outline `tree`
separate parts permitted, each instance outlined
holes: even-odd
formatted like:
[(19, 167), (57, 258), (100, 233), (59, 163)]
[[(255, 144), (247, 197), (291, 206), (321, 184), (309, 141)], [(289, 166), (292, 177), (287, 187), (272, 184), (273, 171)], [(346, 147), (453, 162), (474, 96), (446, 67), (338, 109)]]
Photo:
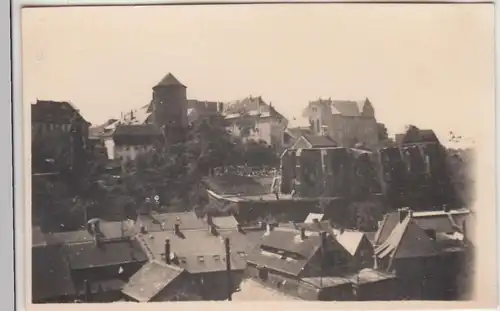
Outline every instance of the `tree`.
[(248, 138), (256, 128), (256, 117), (259, 117), (250, 115), (246, 109), (242, 108), (243, 109), (239, 109), (236, 113), (238, 115), (235, 122), (236, 122), (236, 126), (238, 127), (240, 137), (241, 137), (245, 142)]
[(145, 199), (156, 195), (160, 196), (160, 205), (182, 210), (199, 203), (199, 192), (201, 180), (215, 168), (229, 162), (234, 152), (236, 144), (232, 140), (227, 128), (226, 122), (223, 116), (218, 114), (198, 119), (189, 128), (186, 140), (172, 145), (168, 144), (164, 141), (157, 142), (151, 150), (139, 155), (135, 160), (128, 163), (122, 176), (121, 192), (131, 194), (137, 204), (142, 204)]
[(388, 131), (385, 125), (386, 124), (381, 123), (377, 123), (378, 135), (379, 142), (380, 141), (384, 141), (390, 138), (388, 136)]

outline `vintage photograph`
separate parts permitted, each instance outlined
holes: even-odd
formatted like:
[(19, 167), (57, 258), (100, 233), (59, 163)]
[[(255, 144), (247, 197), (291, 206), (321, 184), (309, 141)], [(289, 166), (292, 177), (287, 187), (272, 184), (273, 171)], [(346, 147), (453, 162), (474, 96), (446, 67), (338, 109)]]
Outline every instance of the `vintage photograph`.
[(31, 228), (30, 299), (34, 304), (197, 301), (466, 301), (473, 300), (477, 244), (476, 174), (477, 142), (483, 137), (481, 108), (494, 106), (493, 69), (493, 4), (438, 5), (396, 4), (274, 4), (268, 5), (73, 7), (34, 7), (22, 9), (22, 50), (23, 102), (30, 116)]

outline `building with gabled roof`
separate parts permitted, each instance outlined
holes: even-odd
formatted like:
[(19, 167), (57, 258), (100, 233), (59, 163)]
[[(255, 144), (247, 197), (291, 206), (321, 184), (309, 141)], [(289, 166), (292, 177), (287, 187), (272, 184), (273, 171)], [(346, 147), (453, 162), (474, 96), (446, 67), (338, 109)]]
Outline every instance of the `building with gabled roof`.
[(289, 149), (316, 148), (321, 148), (338, 147), (338, 145), (332, 138), (327, 135), (316, 135), (304, 134), (299, 137), (296, 141)]
[(249, 96), (243, 99), (224, 104), (224, 109), (222, 113), (230, 124), (229, 129), (233, 135), (241, 137), (246, 140), (265, 141), (268, 145), (278, 149), (284, 148), (284, 132), (288, 125), (288, 120), (279, 112), (275, 109), (272, 103), (268, 103), (260, 96), (257, 97)]
[[(169, 222), (172, 227), (162, 226), (152, 226), (152, 231), (143, 227), (137, 237), (150, 260), (160, 261), (185, 270), (200, 289), (200, 295), (205, 299), (215, 300), (226, 299), (228, 293), (227, 270), (227, 260), (230, 260), (231, 270), (231, 291), (235, 290), (241, 281), (246, 267), (246, 255), (259, 243), (263, 230), (256, 231), (244, 229), (238, 225), (232, 229), (233, 222), (228, 222), (226, 218), (218, 222), (218, 217), (198, 219), (193, 213), (193, 217), (184, 215), (165, 218), (165, 223)], [(225, 248), (225, 239), (229, 239), (230, 255), (227, 256)]]
[[(380, 277), (364, 278), (361, 272), (364, 268), (369, 269), (370, 265), (365, 265), (362, 258), (354, 259), (359, 250), (364, 250), (363, 234), (332, 230), (328, 223), (319, 222), (306, 224), (307, 229), (299, 224), (295, 226), (277, 227), (268, 231), (259, 244), (247, 257), (248, 273), (253, 279), (264, 285), (284, 292), (290, 295), (306, 300), (356, 300), (357, 295), (354, 288), (368, 286), (379, 288), (379, 292), (385, 292), (379, 286), (389, 288), (395, 278), (391, 273), (381, 272)], [(319, 228), (312, 227), (319, 224), (326, 225)], [(366, 240), (368, 249), (372, 249), (370, 243)], [(366, 256), (371, 258), (372, 251)]]
[(458, 291), (457, 276), (464, 273), (464, 266), (467, 254), (466, 242), (458, 231), (452, 234), (442, 231), (458, 230), (454, 225), (442, 226), (442, 220), (431, 222), (424, 221), (421, 217), (414, 217), (411, 209), (400, 209), (395, 212), (387, 214), (381, 222), (374, 241), (375, 246), (376, 264), (377, 269), (387, 271), (394, 271), (400, 280), (402, 285), (398, 294), (401, 299), (436, 300), (456, 300)]
[(342, 146), (347, 147), (353, 147), (358, 143), (362, 143), (374, 151), (378, 144), (378, 127), (375, 115), (374, 107), (368, 98), (359, 101), (349, 100), (342, 100), (322, 99), (309, 102), (308, 106), (304, 110), (304, 116), (308, 118), (314, 134), (320, 135), (327, 134), (335, 141)]
[(155, 260), (147, 263), (138, 270), (123, 287), (122, 292), (128, 300), (139, 302), (184, 301), (192, 301), (202, 299), (198, 294), (198, 289), (191, 281), (188, 274), (184, 269)]

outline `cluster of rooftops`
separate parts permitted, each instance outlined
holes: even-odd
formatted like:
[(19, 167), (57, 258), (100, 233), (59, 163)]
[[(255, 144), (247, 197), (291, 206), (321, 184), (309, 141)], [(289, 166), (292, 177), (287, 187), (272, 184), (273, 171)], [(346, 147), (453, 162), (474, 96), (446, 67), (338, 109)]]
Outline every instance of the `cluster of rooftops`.
[[(92, 285), (118, 290), (137, 301), (147, 301), (181, 275), (199, 275), (226, 271), (228, 259), (232, 271), (244, 271), (248, 266), (265, 267), (269, 270), (304, 279), (314, 285), (319, 277), (348, 279), (356, 274), (357, 280), (378, 280), (390, 277), (389, 269), (376, 269), (377, 264), (366, 266), (357, 266), (358, 270), (337, 271), (335, 275), (323, 275), (311, 274), (311, 264), (325, 246), (343, 252), (348, 261), (361, 255), (376, 262), (387, 257), (394, 258), (435, 256), (443, 252), (460, 250), (468, 242), (465, 226), (469, 211), (431, 212), (412, 212), (408, 210), (401, 210), (386, 215), (381, 222), (377, 233), (339, 229), (331, 220), (325, 220), (322, 214), (311, 214), (302, 223), (263, 223), (258, 227), (241, 227), (233, 216), (209, 217), (200, 218), (194, 212), (140, 215), (136, 221), (108, 222), (96, 219), (89, 221), (88, 228), (77, 231), (44, 234), (35, 228), (32, 235), (33, 267), (33, 301), (51, 300), (57, 297), (75, 295), (82, 292), (82, 284), (74, 274), (95, 269), (110, 268), (117, 275), (105, 280), (93, 280)], [(225, 241), (229, 241), (230, 253), (226, 254)], [(147, 294), (145, 288), (156, 288)]]

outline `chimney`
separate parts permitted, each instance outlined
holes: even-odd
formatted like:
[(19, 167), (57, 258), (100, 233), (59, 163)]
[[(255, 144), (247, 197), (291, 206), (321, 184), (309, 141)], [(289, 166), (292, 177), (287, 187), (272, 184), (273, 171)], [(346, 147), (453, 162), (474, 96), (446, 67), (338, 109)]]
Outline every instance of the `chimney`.
[(404, 221), (407, 217), (408, 215), (409, 217), (409, 209), (407, 208), (402, 208), (398, 210), (399, 217), (399, 221), (400, 223)]
[(215, 225), (211, 224), (210, 226), (209, 224), (209, 232), (213, 235), (217, 235), (217, 229)]
[(85, 302), (89, 302), (91, 298), (91, 287), (90, 283), (86, 278), (84, 281), (84, 296)]
[(170, 256), (170, 241), (171, 240), (167, 239), (166, 238), (164, 247), (165, 249), (165, 261), (168, 265), (169, 264), (171, 263)]
[(208, 214), (206, 216), (206, 221), (209, 226), (213, 225), (213, 220), (212, 215)]
[(464, 220), (462, 223), (462, 230), (463, 240), (466, 244), (467, 242), (468, 237), (467, 234), (466, 221)]
[(142, 224), (140, 226), (140, 232), (143, 234), (147, 233), (147, 231), (146, 227)]
[(443, 207), (444, 212), (448, 213), (449, 211), (450, 213), (450, 206), (448, 204), (444, 204)]
[(300, 230), (300, 234), (301, 240), (305, 240), (306, 238), (306, 232), (305, 228), (301, 228)]
[(319, 224), (319, 219), (318, 218), (314, 218), (313, 221), (315, 224)]
[(180, 226), (177, 222), (175, 225), (174, 223), (174, 233), (177, 235), (181, 234), (180, 233)]
[(260, 221), (261, 229), (266, 229), (267, 227), (267, 226), (266, 222), (262, 221), (261, 223)]
[(273, 226), (270, 224), (266, 224), (266, 233), (271, 233), (269, 232), (273, 231)]
[(237, 226), (237, 231), (241, 233), (245, 232), (244, 231), (241, 225), (241, 224), (238, 223)]

